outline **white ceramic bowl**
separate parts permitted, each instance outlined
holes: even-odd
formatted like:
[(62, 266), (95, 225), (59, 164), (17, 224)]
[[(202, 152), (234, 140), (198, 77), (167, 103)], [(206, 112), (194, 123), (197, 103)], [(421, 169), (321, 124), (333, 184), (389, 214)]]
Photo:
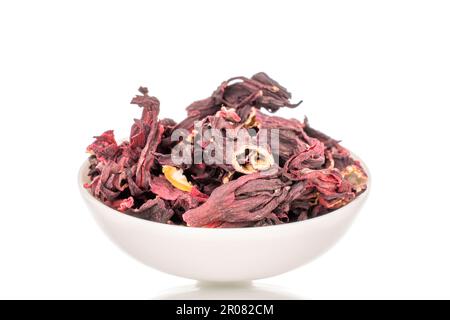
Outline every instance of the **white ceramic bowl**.
[(367, 198), (370, 188), (351, 203), (329, 214), (305, 221), (274, 226), (232, 229), (217, 229), (182, 227), (157, 223), (136, 218), (115, 211), (94, 198), (82, 185), (87, 182), (88, 161), (81, 168), (78, 182), (82, 196), (100, 226), (113, 242), (134, 258), (155, 269), (177, 276), (208, 282), (230, 282), (249, 281), (278, 275), (295, 269), (311, 261), (331, 248), (347, 230)]

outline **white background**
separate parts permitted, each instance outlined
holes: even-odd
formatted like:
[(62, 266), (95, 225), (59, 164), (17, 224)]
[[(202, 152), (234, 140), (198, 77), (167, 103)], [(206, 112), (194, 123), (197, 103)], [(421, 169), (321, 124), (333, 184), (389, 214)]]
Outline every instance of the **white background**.
[(282, 110), (281, 115), (303, 118), (306, 113), (314, 126), (339, 139), (367, 163), (373, 176), (373, 188), (368, 202), (348, 234), (333, 250), (310, 265), (284, 275), (258, 282), (265, 285), (275, 285), (299, 298), (450, 298), (449, 120), (450, 96), (450, 8), (447, 1), (228, 1), (73, 1), (1, 1), (0, 6), (0, 121), (1, 144), (0, 223), (0, 298), (127, 298), (149, 299), (193, 282), (160, 273), (135, 262), (110, 243), (95, 224), (81, 200), (76, 185), (77, 170), (86, 156), (84, 151), (92, 136), (114, 128), (118, 136), (126, 136), (138, 109), (128, 104), (139, 86), (146, 85), (162, 102), (162, 116), (183, 120), (185, 107), (194, 100), (209, 96), (221, 81), (236, 75), (250, 76), (264, 70), (294, 93), (294, 100), (303, 99), (305, 103), (297, 110)]

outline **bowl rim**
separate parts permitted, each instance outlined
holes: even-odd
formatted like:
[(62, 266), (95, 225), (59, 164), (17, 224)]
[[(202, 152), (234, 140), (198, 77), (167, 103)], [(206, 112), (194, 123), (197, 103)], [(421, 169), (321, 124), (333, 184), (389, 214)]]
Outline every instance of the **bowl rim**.
[(276, 228), (278, 229), (285, 228), (294, 228), (303, 225), (307, 225), (317, 223), (335, 216), (345, 209), (349, 210), (365, 202), (371, 189), (372, 177), (367, 165), (358, 157), (353, 153), (351, 153), (352, 157), (359, 162), (364, 169), (368, 177), (368, 181), (366, 190), (352, 201), (346, 205), (329, 213), (313, 218), (308, 219), (306, 220), (267, 226), (253, 227), (215, 228), (194, 227), (166, 224), (138, 218), (122, 213), (106, 205), (90, 193), (84, 186), (84, 180), (87, 176), (87, 172), (89, 163), (89, 159), (86, 159), (81, 166), (78, 172), (78, 186), (81, 194), (85, 200), (96, 205), (100, 204), (108, 212), (122, 218), (133, 222), (134, 223), (150, 225), (154, 227), (169, 228), (173, 231), (176, 230), (197, 230), (198, 232), (229, 233), (245, 230), (245, 232), (255, 232), (259, 230), (264, 230)]

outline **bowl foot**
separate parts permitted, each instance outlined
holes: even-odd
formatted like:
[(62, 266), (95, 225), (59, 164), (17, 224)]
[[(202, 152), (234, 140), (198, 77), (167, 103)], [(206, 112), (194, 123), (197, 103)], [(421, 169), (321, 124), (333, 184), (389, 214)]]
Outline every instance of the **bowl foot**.
[(253, 285), (253, 281), (246, 281), (228, 282), (224, 282), (204, 281), (198, 281), (196, 285), (197, 287), (207, 289), (231, 289), (248, 288), (252, 286)]
[(172, 288), (154, 298), (156, 300), (298, 300), (303, 299), (289, 292), (282, 288), (270, 285), (258, 284), (254, 284), (250, 282), (216, 283), (218, 282), (199, 282), (195, 284), (181, 287)]

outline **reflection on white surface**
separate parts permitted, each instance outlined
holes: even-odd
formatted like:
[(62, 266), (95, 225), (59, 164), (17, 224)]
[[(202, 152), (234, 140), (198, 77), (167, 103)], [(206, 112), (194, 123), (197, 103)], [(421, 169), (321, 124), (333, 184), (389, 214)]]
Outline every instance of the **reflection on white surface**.
[(240, 283), (231, 283), (223, 284), (199, 282), (199, 283), (192, 285), (173, 288), (166, 291), (153, 298), (155, 300), (301, 300), (302, 298), (288, 292), (282, 288), (270, 285), (258, 284), (254, 284), (250, 282)]

